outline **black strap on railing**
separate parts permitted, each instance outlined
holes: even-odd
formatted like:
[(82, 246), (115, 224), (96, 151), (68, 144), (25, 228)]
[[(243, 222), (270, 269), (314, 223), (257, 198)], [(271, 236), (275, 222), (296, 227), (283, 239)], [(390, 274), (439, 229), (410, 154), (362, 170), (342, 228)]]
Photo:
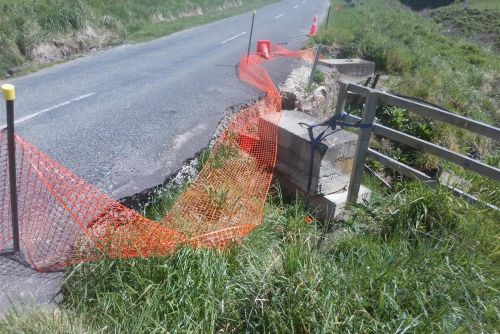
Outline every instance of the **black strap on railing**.
[(318, 144), (326, 137), (325, 133), (330, 129), (334, 132), (337, 128), (337, 126), (342, 127), (367, 128), (373, 127), (373, 123), (361, 124), (361, 120), (355, 123), (351, 123), (339, 121), (347, 114), (343, 111), (338, 115), (334, 115), (328, 120), (324, 122), (317, 124), (313, 125), (309, 125), (302, 123), (301, 124), (307, 125), (311, 132), (312, 137), (312, 129), (316, 127), (324, 126), (328, 127), (320, 133), (317, 137), (312, 140), (311, 145), (311, 154), (310, 159), (308, 180), (307, 191), (307, 199), (309, 196), (312, 182), (313, 168), (315, 149)]

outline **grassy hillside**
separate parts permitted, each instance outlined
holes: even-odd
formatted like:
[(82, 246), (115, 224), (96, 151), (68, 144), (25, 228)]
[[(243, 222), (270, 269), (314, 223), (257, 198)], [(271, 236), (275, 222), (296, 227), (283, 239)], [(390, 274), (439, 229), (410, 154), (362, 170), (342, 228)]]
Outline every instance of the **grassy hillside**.
[(453, 4), (455, 5), (439, 8), (432, 12), (432, 16), (436, 22), (441, 23), (450, 30), (449, 34), (461, 35), (465, 35), (478, 42), (483, 43), (492, 43), (496, 49), (497, 53), (500, 53), (500, 11), (497, 4), (497, 9), (490, 5), (489, 9), (479, 9), (481, 7), (486, 8), (487, 5), (480, 6), (481, 3), (472, 3), (466, 7), (462, 4)]
[(143, 41), (173, 33), (191, 27), (254, 9), (279, 0), (171, 0), (167, 1), (157, 0), (136, 1), (132, 0), (45, 0), (41, 1), (0, 0), (0, 72), (0, 78), (4, 77), (9, 69), (30, 62), (36, 67), (39, 63), (56, 61), (81, 52), (92, 47), (100, 47), (123, 42), (124, 40)]
[[(339, 57), (356, 57), (375, 61), (377, 72), (385, 75), (382, 85), (391, 92), (423, 99), (441, 106), (461, 115), (500, 127), (500, 57), (488, 45), (479, 45), (468, 40), (446, 34), (446, 28), (432, 20), (410, 11), (396, 1), (385, 0), (383, 1), (356, 1), (353, 8), (345, 7), (341, 10), (332, 10), (329, 29), (321, 31), (310, 44), (318, 43), (332, 45), (340, 52)], [(380, 106), (377, 112), (378, 121), (386, 125), (483, 161), (496, 167), (500, 165), (500, 147), (498, 142), (442, 123), (423, 118), (399, 109)], [(436, 158), (405, 146), (374, 137), (372, 147), (381, 151), (396, 159), (428, 172), (444, 166), (442, 162)], [(454, 166), (447, 167), (455, 173), (474, 180), (475, 184), (472, 191), (481, 193), (499, 206), (500, 183), (479, 177)], [(332, 1), (332, 5), (342, 4), (343, 1)], [(490, 24), (497, 25), (498, 21), (494, 21)]]
[(493, 9), (500, 10), (500, 2), (497, 0), (468, 0), (467, 4), (467, 8), (472, 9), (482, 10), (489, 9)]
[(414, 10), (421, 10), (427, 8), (435, 8), (443, 6), (447, 6), (451, 4), (457, 0), (398, 0), (404, 5), (408, 6)]

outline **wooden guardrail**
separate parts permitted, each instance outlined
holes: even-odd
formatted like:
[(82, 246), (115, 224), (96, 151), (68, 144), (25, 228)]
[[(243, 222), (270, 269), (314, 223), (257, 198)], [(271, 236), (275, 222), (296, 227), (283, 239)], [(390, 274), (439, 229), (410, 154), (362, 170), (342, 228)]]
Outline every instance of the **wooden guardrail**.
[[(360, 187), (365, 163), (367, 157), (371, 158), (400, 173), (411, 178), (419, 180), (434, 188), (438, 185), (436, 180), (413, 168), (369, 148), (369, 143), (372, 132), (430, 154), (500, 182), (500, 169), (494, 167), (426, 141), (379, 124), (374, 123), (373, 127), (360, 129), (349, 186), (347, 202), (356, 202)], [(347, 82), (342, 82), (340, 88), (335, 115), (339, 115), (343, 112), (347, 96), (349, 92), (366, 98), (365, 106), (362, 118), (346, 114), (342, 120), (347, 122), (367, 124), (374, 122), (376, 109), (379, 103), (400, 108), (422, 116), (444, 122), (490, 138), (496, 141), (500, 141), (500, 129), (495, 127), (430, 106), (359, 85)], [(453, 187), (448, 186), (453, 192), (471, 202), (478, 202), (477, 198)]]

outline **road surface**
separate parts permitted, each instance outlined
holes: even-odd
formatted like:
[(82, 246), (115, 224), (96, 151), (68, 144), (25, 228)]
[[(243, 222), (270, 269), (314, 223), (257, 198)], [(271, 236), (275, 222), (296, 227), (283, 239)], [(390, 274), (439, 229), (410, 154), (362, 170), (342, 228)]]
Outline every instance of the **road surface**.
[[(8, 81), (16, 86), (16, 132), (54, 160), (116, 199), (132, 195), (160, 184), (180, 168), (185, 160), (191, 158), (207, 145), (226, 108), (239, 103), (257, 99), (262, 93), (237, 79), (235, 65), (247, 50), (252, 13), (248, 13), (178, 33), (146, 43), (122, 46), (47, 69), (28, 76)], [(257, 11), (251, 52), (255, 52), (257, 39), (267, 39), (293, 50), (298, 50), (306, 42), (316, 9), (321, 19), (326, 17), (329, 0), (286, 0)], [(274, 82), (282, 82), (291, 70), (294, 63), (293, 59), (282, 59), (266, 65)], [(0, 115), (0, 127), (6, 123), (5, 114)]]

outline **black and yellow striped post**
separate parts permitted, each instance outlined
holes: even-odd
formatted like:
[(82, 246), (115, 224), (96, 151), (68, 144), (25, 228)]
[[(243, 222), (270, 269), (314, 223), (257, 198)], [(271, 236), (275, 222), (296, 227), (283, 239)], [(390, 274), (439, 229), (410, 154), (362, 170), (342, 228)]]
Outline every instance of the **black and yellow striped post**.
[(14, 110), (15, 90), (13, 85), (9, 84), (4, 84), (1, 86), (3, 98), (6, 100), (7, 116), (7, 128), (8, 150), (9, 175), (10, 185), (11, 207), (12, 227), (14, 252), (19, 252), (20, 250), (19, 228), (18, 221), (18, 210), (17, 187), (15, 152), (14, 123)]

